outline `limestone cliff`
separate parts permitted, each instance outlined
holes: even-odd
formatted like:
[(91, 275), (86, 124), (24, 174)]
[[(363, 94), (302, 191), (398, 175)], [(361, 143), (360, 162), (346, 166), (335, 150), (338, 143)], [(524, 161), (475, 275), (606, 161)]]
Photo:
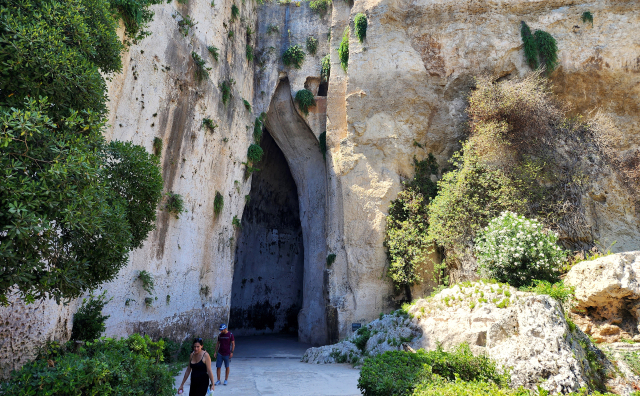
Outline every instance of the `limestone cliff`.
[[(501, 1), (399, 0), (335, 1), (325, 17), (314, 13), (305, 2), (266, 3), (236, 2), (241, 14), (231, 22), (232, 0), (191, 0), (186, 4), (173, 3), (154, 6), (155, 18), (149, 28), (153, 35), (132, 46), (124, 57), (124, 71), (109, 82), (110, 112), (108, 138), (132, 141), (151, 150), (155, 137), (163, 139), (162, 166), (166, 193), (170, 191), (183, 195), (187, 211), (177, 218), (159, 208), (157, 226), (142, 248), (131, 254), (130, 263), (113, 282), (103, 286), (112, 300), (106, 307), (108, 336), (122, 336), (137, 331), (181, 340), (194, 334), (212, 337), (218, 324), (229, 319), (234, 274), (242, 231), (232, 225), (234, 217), (245, 222), (243, 212), (252, 188), (251, 176), (246, 178), (247, 149), (251, 143), (255, 117), (266, 112), (265, 127), (283, 154), (296, 185), (303, 248), (302, 303), (297, 319), (300, 339), (321, 345), (350, 334), (352, 322), (366, 322), (395, 305), (391, 285), (385, 276), (386, 254), (383, 245), (386, 209), (401, 188), (401, 180), (413, 173), (413, 157), (423, 158), (431, 151), (443, 166), (463, 139), (465, 99), (477, 74), (486, 73), (503, 79), (528, 73), (519, 32), (520, 20), (552, 34), (558, 42), (560, 66), (551, 76), (556, 93), (579, 113), (588, 115), (597, 109), (611, 119), (618, 131), (617, 150), (631, 152), (640, 146), (640, 38), (640, 19), (636, 1), (514, 0)], [(631, 197), (619, 186), (595, 186), (590, 198), (590, 220), (595, 238), (607, 244), (617, 240), (616, 250), (640, 249), (640, 227)], [(39, 340), (67, 337), (71, 307), (47, 310), (29, 323), (39, 331)], [(0, 360), (5, 373), (14, 355), (33, 356), (33, 352), (13, 341), (22, 334), (13, 330), (18, 317), (13, 308), (0, 308), (2, 318), (9, 318), (1, 330), (10, 335), (0, 342)], [(364, 13), (368, 20), (367, 36), (362, 44), (352, 33), (349, 40), (350, 55), (347, 71), (342, 69), (336, 52), (345, 30), (357, 13)], [(283, 66), (281, 54), (292, 44), (303, 46), (310, 35), (319, 41), (316, 55), (307, 55), (301, 69)], [(317, 104), (306, 116), (294, 105), (295, 92), (306, 87), (313, 91)], [(142, 269), (151, 273), (156, 281), (154, 295), (145, 293), (137, 276)], [(332, 67), (327, 90), (321, 83), (321, 58), (329, 52)], [(210, 76), (199, 83), (192, 51), (206, 61)], [(230, 103), (223, 104), (220, 83), (234, 81)], [(217, 191), (225, 198), (222, 212), (217, 216), (212, 205)], [(317, 140), (326, 129), (328, 151), (324, 160)], [(218, 126), (213, 133), (202, 126), (202, 119), (211, 118)], [(585, 10), (594, 14), (593, 26), (579, 20)], [(206, 48), (215, 45), (221, 54), (216, 62)], [(49, 330), (67, 318), (66, 332)], [(247, 61), (246, 46), (254, 47), (255, 61)], [(276, 282), (268, 286), (275, 293), (287, 284)], [(278, 259), (264, 255), (265, 266), (275, 264)], [(326, 257), (335, 253), (336, 261), (328, 267)], [(253, 106), (246, 109), (243, 98)]]

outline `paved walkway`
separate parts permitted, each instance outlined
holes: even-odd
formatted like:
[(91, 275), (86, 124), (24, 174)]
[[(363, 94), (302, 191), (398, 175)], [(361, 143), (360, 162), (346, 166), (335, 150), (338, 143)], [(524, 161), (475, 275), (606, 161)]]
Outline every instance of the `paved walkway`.
[[(357, 386), (359, 371), (353, 368), (348, 364), (337, 364), (321, 365), (304, 363), (300, 362), (300, 358), (309, 345), (296, 342), (295, 338), (276, 335), (267, 336), (236, 337), (236, 349), (231, 364), (231, 369), (228, 386), (220, 385), (216, 386), (214, 395), (231, 395), (254, 396), (272, 395), (281, 396), (361, 396)], [(183, 394), (188, 396), (190, 380), (186, 381)], [(185, 370), (176, 379), (176, 388), (180, 385)], [(224, 379), (224, 366), (221, 371), (221, 379)], [(211, 367), (215, 376), (216, 367)]]

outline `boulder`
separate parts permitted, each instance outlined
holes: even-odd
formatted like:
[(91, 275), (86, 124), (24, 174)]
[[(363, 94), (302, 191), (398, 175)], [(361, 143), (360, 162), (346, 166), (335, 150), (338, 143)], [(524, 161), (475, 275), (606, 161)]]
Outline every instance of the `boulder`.
[[(468, 343), (476, 354), (485, 353), (500, 365), (511, 369), (511, 386), (536, 389), (539, 384), (553, 393), (568, 393), (602, 381), (600, 374), (590, 367), (606, 365), (606, 358), (579, 329), (567, 323), (561, 304), (549, 296), (521, 292), (509, 285), (481, 282), (460, 284), (444, 290), (432, 297), (418, 300), (409, 307), (405, 319), (400, 311), (373, 321), (366, 326), (372, 335), (366, 343), (365, 352), (370, 355), (402, 347), (396, 339), (400, 338), (410, 348), (432, 350), (440, 343), (446, 350), (463, 342)], [(328, 363), (333, 362), (323, 357), (327, 355), (337, 355), (346, 345), (356, 345), (359, 334), (354, 334), (342, 343), (308, 350), (303, 361)], [(358, 361), (363, 352), (357, 349), (349, 352), (360, 354), (352, 359)]]
[(565, 284), (575, 288), (575, 296), (576, 302), (572, 309), (576, 324), (586, 333), (590, 335), (598, 342), (615, 342), (621, 339), (640, 339), (638, 325), (638, 320), (640, 312), (640, 284), (637, 276), (640, 272), (640, 251), (614, 254), (598, 258), (594, 260), (581, 262), (572, 267), (565, 279)]

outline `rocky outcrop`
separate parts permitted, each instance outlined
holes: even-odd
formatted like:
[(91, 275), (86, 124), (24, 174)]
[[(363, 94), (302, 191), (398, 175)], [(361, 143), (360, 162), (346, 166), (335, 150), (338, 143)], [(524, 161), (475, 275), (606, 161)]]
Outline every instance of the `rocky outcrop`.
[(622, 338), (640, 340), (638, 324), (640, 317), (640, 278), (640, 251), (608, 255), (594, 260), (581, 262), (572, 267), (565, 279), (565, 284), (574, 287), (576, 303), (572, 309), (575, 322), (584, 332), (590, 335), (598, 342), (615, 342)]
[[(368, 354), (376, 354), (392, 349), (400, 349), (403, 342), (413, 349), (423, 348), (432, 351), (439, 343), (446, 349), (464, 342), (469, 344), (475, 353), (485, 353), (501, 366), (511, 368), (511, 385), (535, 389), (539, 385), (553, 393), (568, 393), (604, 380), (589, 364), (597, 363), (605, 365), (606, 359), (590, 342), (582, 332), (566, 322), (562, 306), (549, 296), (520, 292), (507, 285), (478, 282), (455, 286), (445, 290), (430, 298), (419, 300), (410, 306), (407, 317), (396, 314), (372, 321), (367, 327), (372, 334), (363, 350)], [(329, 363), (344, 361), (358, 361), (363, 352), (354, 347), (362, 335), (356, 333), (340, 344), (309, 349), (302, 360), (312, 363)]]

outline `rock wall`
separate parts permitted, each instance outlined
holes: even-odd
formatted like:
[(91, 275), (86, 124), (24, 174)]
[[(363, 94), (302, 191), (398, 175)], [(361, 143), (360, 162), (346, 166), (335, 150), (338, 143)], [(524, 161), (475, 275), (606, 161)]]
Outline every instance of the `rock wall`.
[[(267, 113), (266, 125), (283, 152), (297, 186), (304, 248), (303, 305), (299, 318), (302, 339), (320, 344), (349, 335), (352, 322), (366, 322), (396, 305), (391, 285), (385, 276), (387, 258), (383, 245), (386, 209), (401, 187), (401, 180), (413, 174), (412, 158), (422, 159), (431, 151), (443, 166), (463, 138), (465, 98), (478, 74), (487, 73), (502, 78), (527, 74), (519, 31), (520, 20), (552, 34), (558, 41), (560, 66), (551, 76), (556, 92), (576, 113), (589, 114), (598, 109), (614, 123), (619, 151), (631, 152), (640, 146), (640, 41), (635, 33), (640, 29), (637, 1), (517, 0), (476, 2), (472, 0), (357, 0), (352, 3), (337, 1), (323, 18), (310, 9), (308, 3), (262, 4), (236, 2), (241, 14), (235, 22), (230, 22), (232, 0), (191, 0), (186, 4), (173, 3), (154, 6), (155, 18), (149, 28), (153, 35), (132, 46), (123, 59), (124, 71), (109, 82), (110, 114), (107, 138), (133, 141), (151, 150), (155, 136), (163, 140), (162, 162), (165, 190), (183, 195), (187, 211), (176, 218), (160, 208), (156, 228), (141, 249), (134, 251), (118, 279), (104, 286), (112, 300), (106, 308), (108, 336), (123, 336), (135, 331), (180, 339), (193, 335), (215, 336), (218, 323), (228, 321), (238, 232), (232, 225), (232, 217), (242, 218), (246, 195), (250, 194), (251, 178), (244, 180), (247, 148), (252, 141), (253, 120), (261, 112)], [(593, 200), (590, 219), (602, 244), (617, 241), (614, 250), (640, 249), (639, 219), (624, 188), (604, 184), (583, 199)], [(360, 11), (368, 17), (367, 37), (362, 44), (351, 33), (348, 69), (343, 71), (336, 53), (344, 31)], [(312, 34), (319, 42), (317, 53), (306, 57), (301, 69), (283, 66), (281, 55), (291, 44), (303, 45)], [(291, 98), (305, 86), (315, 92), (317, 104), (307, 117), (296, 109)], [(319, 96), (320, 60), (329, 52), (332, 61), (327, 96)], [(38, 328), (71, 316), (69, 308), (47, 309)], [(199, 54), (210, 68), (208, 80), (197, 82), (192, 52)], [(156, 286), (152, 296), (145, 293), (137, 276), (143, 269), (153, 274)], [(220, 83), (233, 80), (232, 97), (227, 105), (222, 104)], [(225, 198), (221, 215), (214, 215), (213, 203), (216, 190)], [(317, 139), (326, 129), (328, 150), (324, 161)], [(213, 133), (202, 127), (202, 119), (211, 118), (218, 126)], [(593, 26), (581, 22), (580, 15), (588, 9), (594, 16)], [(246, 44), (255, 47), (256, 62), (247, 62)], [(1, 360), (21, 351), (2, 346)], [(211, 44), (220, 49), (217, 63), (206, 49)], [(332, 267), (325, 265), (328, 253), (337, 255)], [(191, 19), (194, 24), (187, 32), (183, 21)], [(8, 329), (19, 319), (11, 319), (1, 329)], [(253, 112), (244, 107), (242, 99), (251, 102)], [(59, 333), (47, 330), (47, 338)]]

